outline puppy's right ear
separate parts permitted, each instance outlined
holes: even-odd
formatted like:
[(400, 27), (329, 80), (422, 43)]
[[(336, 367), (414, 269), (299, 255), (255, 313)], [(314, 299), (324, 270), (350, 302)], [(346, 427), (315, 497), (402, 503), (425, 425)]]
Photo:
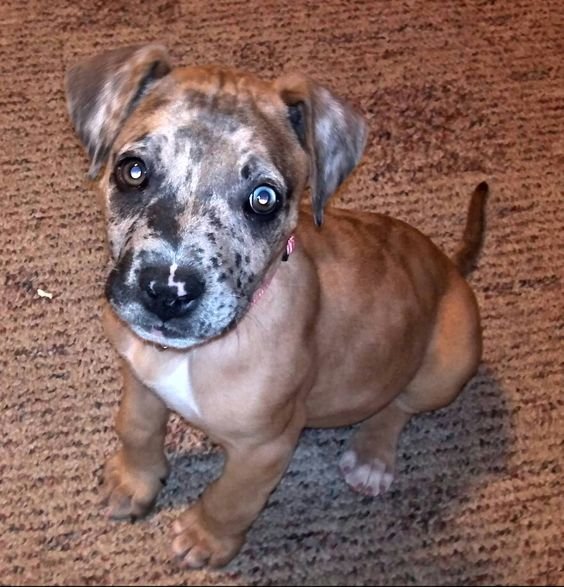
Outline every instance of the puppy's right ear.
[(91, 161), (89, 176), (95, 178), (106, 161), (110, 148), (123, 124), (142, 98), (156, 82), (170, 72), (171, 66), (167, 52), (161, 45), (150, 45), (125, 47), (95, 56), (72, 67), (66, 74), (65, 84), (68, 110), (77, 133), (87, 150)]
[(313, 211), (316, 224), (320, 226), (323, 221), (323, 211), (327, 201), (357, 164), (362, 156), (367, 138), (367, 124), (363, 116), (346, 101), (338, 97), (326, 88), (305, 76), (297, 74), (288, 74), (275, 81), (275, 86), (288, 107), (288, 118), (310, 159), (310, 183)]

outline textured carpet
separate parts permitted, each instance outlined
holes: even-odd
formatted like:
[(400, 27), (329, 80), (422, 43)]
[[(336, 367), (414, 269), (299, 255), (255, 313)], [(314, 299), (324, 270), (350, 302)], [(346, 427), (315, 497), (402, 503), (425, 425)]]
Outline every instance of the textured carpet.
[[(0, 219), (0, 415), (0, 581), (4, 584), (409, 584), (564, 584), (563, 511), (564, 405), (563, 401), (564, 101), (564, 3), (560, 0), (405, 0), (245, 1), (163, 0), (83, 3), (59, 0), (4, 0), (0, 8), (0, 164), (3, 184)], [(240, 556), (225, 571), (180, 572), (169, 559), (170, 523), (220, 470), (221, 456), (202, 436), (173, 418), (166, 446), (173, 463), (173, 475), (152, 516), (135, 524), (110, 523), (100, 513), (97, 481), (102, 461), (117, 444), (112, 422), (121, 390), (116, 357), (102, 334), (99, 314), (105, 263), (104, 227), (93, 188), (86, 180), (87, 161), (66, 117), (62, 72), (76, 57), (119, 45), (157, 39), (166, 42), (178, 63), (224, 62), (272, 76), (294, 69), (309, 73), (359, 104), (370, 121), (370, 143), (362, 164), (334, 202), (343, 206), (389, 213), (413, 223), (451, 252), (460, 234), (470, 190), (483, 178), (492, 185), (486, 246), (472, 281), (482, 310), (485, 341), (484, 365), (459, 399), (447, 409), (414, 419), (401, 439), (398, 478), (388, 494), (376, 500), (358, 498), (341, 481), (335, 464), (352, 430), (306, 431), (288, 472), (252, 531)], [(53, 299), (38, 296), (38, 287), (53, 294)]]

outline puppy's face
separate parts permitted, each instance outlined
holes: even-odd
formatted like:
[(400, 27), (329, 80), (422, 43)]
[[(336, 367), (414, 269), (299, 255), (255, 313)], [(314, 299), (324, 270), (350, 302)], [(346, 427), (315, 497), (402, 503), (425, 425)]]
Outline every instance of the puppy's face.
[[(337, 149), (328, 177), (319, 177), (317, 160), (311, 153), (316, 138), (312, 104), (306, 103), (305, 88), (263, 82), (247, 74), (211, 68), (187, 68), (170, 71), (153, 57), (143, 59), (138, 48), (117, 58), (114, 52), (100, 64), (92, 61), (66, 82), (72, 117), (93, 158), (93, 166), (105, 166), (99, 182), (106, 209), (111, 266), (105, 292), (116, 313), (144, 340), (184, 349), (218, 336), (235, 325), (247, 311), (254, 293), (273, 264), (280, 261), (287, 241), (297, 223), (299, 200), (308, 179), (317, 179), (319, 194), (316, 213), (320, 217), (325, 199), (357, 161), (359, 154)], [(343, 125), (349, 115), (344, 105), (332, 100), (330, 109)], [(320, 131), (330, 143), (334, 129), (318, 112)], [(95, 87), (96, 96), (83, 99), (85, 85), (90, 94)], [(99, 79), (92, 81), (93, 69)], [(364, 135), (356, 142), (364, 144)]]
[(105, 197), (112, 265), (106, 288), (107, 296), (118, 315), (145, 339), (176, 347), (186, 347), (219, 335), (236, 323), (245, 312), (271, 263), (279, 261), (287, 240), (296, 224), (298, 202), (308, 175), (308, 158), (288, 119), (286, 105), (271, 91), (269, 96), (264, 86), (259, 93), (251, 80), (224, 72), (208, 70), (180, 70), (168, 76), (134, 112), (118, 135), (109, 154), (110, 162), (101, 180), (101, 187)]

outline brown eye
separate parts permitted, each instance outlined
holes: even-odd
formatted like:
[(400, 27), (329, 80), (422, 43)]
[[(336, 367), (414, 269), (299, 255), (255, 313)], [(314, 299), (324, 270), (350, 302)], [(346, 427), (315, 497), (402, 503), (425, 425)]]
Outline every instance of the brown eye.
[(147, 186), (148, 178), (147, 169), (145, 164), (141, 159), (134, 157), (127, 157), (120, 161), (115, 168), (115, 179), (118, 186), (121, 190), (142, 189)]

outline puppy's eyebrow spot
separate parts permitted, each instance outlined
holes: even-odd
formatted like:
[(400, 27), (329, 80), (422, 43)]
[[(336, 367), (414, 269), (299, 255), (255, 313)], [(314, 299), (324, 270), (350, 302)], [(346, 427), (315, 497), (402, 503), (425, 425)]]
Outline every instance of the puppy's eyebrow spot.
[(246, 164), (242, 167), (241, 171), (241, 175), (244, 179), (248, 179), (250, 176), (251, 171), (250, 170), (250, 166), (247, 164)]

